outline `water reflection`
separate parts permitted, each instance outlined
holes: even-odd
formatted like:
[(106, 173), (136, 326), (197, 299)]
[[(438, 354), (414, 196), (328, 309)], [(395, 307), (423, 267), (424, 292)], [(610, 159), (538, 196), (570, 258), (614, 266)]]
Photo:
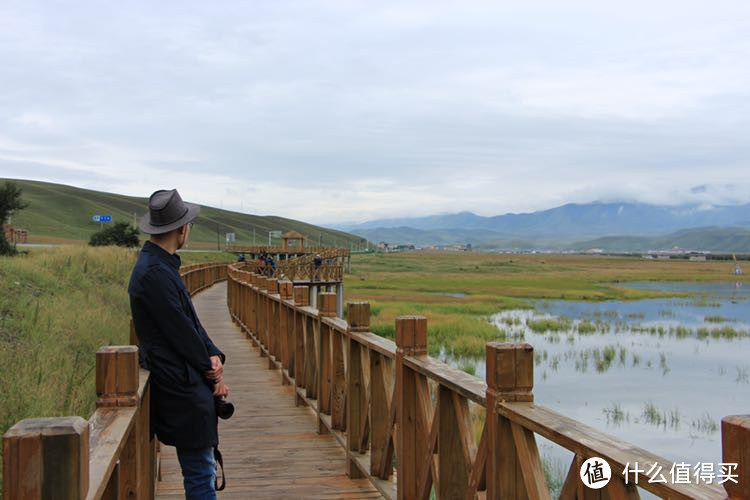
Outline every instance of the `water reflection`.
[[(636, 301), (582, 302), (547, 300), (535, 302), (535, 310), (511, 310), (494, 315), (491, 320), (511, 340), (528, 342), (535, 347), (535, 400), (561, 413), (675, 461), (692, 462), (721, 462), (720, 419), (727, 415), (748, 413), (750, 404), (750, 289), (723, 284), (690, 284), (638, 283), (627, 286), (698, 294), (688, 298), (656, 299)], [(453, 359), (445, 352), (446, 360), (484, 378), (484, 360)], [(568, 455), (550, 450), (549, 459), (562, 460)]]

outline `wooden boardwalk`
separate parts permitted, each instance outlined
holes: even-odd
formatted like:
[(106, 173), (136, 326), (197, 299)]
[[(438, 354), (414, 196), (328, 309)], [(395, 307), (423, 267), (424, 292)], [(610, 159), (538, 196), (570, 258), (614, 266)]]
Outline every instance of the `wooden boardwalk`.
[[(217, 495), (222, 498), (381, 498), (368, 479), (351, 480), (345, 474), (345, 453), (332, 435), (321, 435), (316, 432), (318, 425), (314, 412), (307, 407), (295, 407), (292, 387), (280, 385), (280, 373), (275, 370), (268, 370), (268, 359), (260, 357), (258, 350), (231, 321), (226, 303), (226, 282), (221, 282), (195, 296), (194, 303), (202, 322), (212, 339), (227, 355), (225, 376), (236, 411), (231, 419), (219, 422), (220, 446), (224, 457), (228, 488)], [(184, 498), (181, 473), (174, 448), (162, 446), (162, 481), (158, 483), (157, 498)]]

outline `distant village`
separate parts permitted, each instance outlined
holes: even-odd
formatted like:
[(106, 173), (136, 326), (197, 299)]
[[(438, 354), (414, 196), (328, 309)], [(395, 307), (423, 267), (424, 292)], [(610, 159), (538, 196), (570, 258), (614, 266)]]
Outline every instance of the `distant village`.
[(422, 250), (453, 251), (472, 251), (472, 244), (466, 244), (437, 245), (423, 246), (418, 247), (412, 244), (392, 244), (382, 241), (375, 245), (378, 249), (387, 253), (398, 252)]

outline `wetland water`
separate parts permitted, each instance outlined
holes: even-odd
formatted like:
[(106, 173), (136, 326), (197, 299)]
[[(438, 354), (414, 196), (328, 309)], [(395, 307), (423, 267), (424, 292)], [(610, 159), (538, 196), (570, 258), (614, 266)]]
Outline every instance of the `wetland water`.
[[(530, 343), (535, 349), (535, 401), (567, 416), (658, 454), (671, 461), (692, 464), (721, 462), (720, 420), (725, 415), (750, 413), (750, 287), (733, 284), (633, 283), (622, 287), (664, 290), (678, 294), (689, 293), (689, 297), (632, 301), (583, 302), (553, 300), (535, 301), (533, 310), (509, 310), (492, 316), (490, 320), (512, 339)], [(565, 473), (571, 456), (539, 439), (541, 452)], [(476, 360), (476, 376), (484, 378), (484, 360)], [(468, 360), (448, 360), (465, 367)]]

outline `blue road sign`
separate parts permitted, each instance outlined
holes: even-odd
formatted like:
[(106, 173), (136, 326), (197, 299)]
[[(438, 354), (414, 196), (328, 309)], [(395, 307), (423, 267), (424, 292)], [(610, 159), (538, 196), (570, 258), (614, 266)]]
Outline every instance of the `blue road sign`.
[(93, 215), (92, 217), (92, 221), (97, 222), (111, 222), (112, 220), (112, 216), (110, 215)]

